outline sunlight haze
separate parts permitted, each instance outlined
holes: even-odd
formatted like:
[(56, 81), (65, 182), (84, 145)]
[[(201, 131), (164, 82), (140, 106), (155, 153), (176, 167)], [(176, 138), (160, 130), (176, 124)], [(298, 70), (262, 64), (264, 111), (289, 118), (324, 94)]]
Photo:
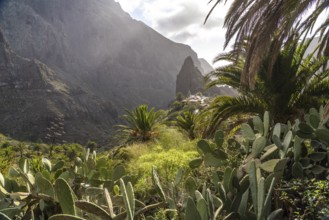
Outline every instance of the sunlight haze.
[(223, 21), (229, 6), (222, 4), (215, 9), (212, 15), (205, 25), (203, 23), (207, 14), (211, 8), (212, 4), (208, 5), (208, 1), (193, 0), (187, 1), (181, 0), (171, 1), (149, 0), (145, 1), (139, 0), (117, 0), (121, 5), (122, 8), (131, 15), (134, 19), (142, 21), (166, 37), (176, 42), (187, 44), (191, 46), (198, 54), (200, 58), (205, 58), (211, 65), (215, 56), (219, 53), (223, 51), (223, 47), (225, 36), (225, 30), (223, 27)]

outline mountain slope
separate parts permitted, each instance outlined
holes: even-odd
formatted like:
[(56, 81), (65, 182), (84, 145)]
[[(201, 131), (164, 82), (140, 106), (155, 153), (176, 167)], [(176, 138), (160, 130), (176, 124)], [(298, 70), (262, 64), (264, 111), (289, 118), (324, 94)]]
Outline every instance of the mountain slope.
[[(189, 46), (172, 42), (144, 24), (133, 19), (121, 9), (120, 5), (112, 0), (99, 0), (95, 1), (85, 0), (1, 0), (0, 4), (0, 25), (11, 49), (15, 55), (17, 59), (35, 63), (32, 69), (20, 67), (23, 61), (15, 62), (0, 61), (0, 65), (12, 65), (15, 70), (20, 68), (20, 72), (17, 76), (22, 83), (45, 73), (55, 76), (46, 78), (49, 82), (46, 87), (38, 92), (30, 92), (31, 88), (26, 88), (25, 94), (30, 94), (31, 103), (38, 101), (43, 104), (37, 105), (31, 104), (24, 117), (20, 117), (20, 111), (16, 105), (8, 105), (0, 114), (1, 118), (6, 118), (7, 122), (14, 121), (12, 127), (4, 130), (5, 125), (0, 125), (0, 132), (8, 132), (16, 137), (25, 137), (32, 136), (38, 138), (44, 138), (43, 130), (47, 127), (40, 118), (47, 118), (49, 114), (46, 110), (39, 112), (38, 108), (49, 109), (52, 105), (51, 112), (56, 112), (65, 118), (67, 137), (75, 140), (92, 138), (99, 141), (110, 130), (117, 119), (118, 114), (122, 113), (125, 108), (131, 109), (137, 105), (145, 103), (157, 107), (165, 107), (175, 96), (175, 79), (185, 58), (191, 56), (196, 66), (201, 67), (197, 55)], [(50, 84), (60, 84), (65, 90), (53, 92), (51, 96), (45, 92)], [(22, 100), (27, 98), (15, 88), (11, 88), (10, 94), (17, 92), (21, 94)], [(77, 125), (77, 119), (86, 112), (83, 118), (84, 122)], [(31, 129), (30, 122), (38, 125), (39, 129)], [(38, 112), (38, 119), (29, 116), (34, 112)], [(1, 100), (6, 103), (11, 101), (11, 97)], [(6, 97), (7, 92), (1, 91), (2, 97)], [(21, 132), (13, 131), (16, 125)], [(44, 72), (40, 73), (40, 66), (44, 67)], [(21, 119), (14, 120), (15, 115)], [(84, 130), (87, 132), (78, 133)]]
[(202, 59), (199, 59), (203, 72), (204, 75), (209, 73), (210, 72), (214, 70), (214, 69), (204, 58), (200, 58)]
[(175, 43), (165, 38), (141, 22), (134, 20), (121, 9), (120, 5), (112, 0), (100, 0), (96, 1), (84, 0), (51, 0), (47, 1), (41, 0), (7, 0), (2, 4), (0, 16), (0, 24), (3, 28), (10, 45), (21, 56), (40, 60), (55, 70), (59, 69), (64, 72), (63, 79), (74, 82), (78, 80), (87, 89), (103, 98), (114, 100), (120, 111), (123, 108), (130, 108), (141, 103), (147, 103), (153, 106), (162, 107), (166, 106), (169, 100), (175, 96), (175, 80), (181, 64), (187, 56), (191, 56), (197, 66), (201, 66), (196, 54), (189, 46)]
[[(106, 102), (87, 93), (81, 89), (74, 89), (71, 85), (64, 83), (56, 72), (37, 60), (26, 59), (17, 55), (11, 50), (4, 37), (0, 28), (0, 70), (0, 92), (1, 96), (0, 103), (1, 107), (0, 112), (1, 117), (0, 126), (1, 131), (14, 137), (18, 137), (22, 139), (36, 140), (45, 138), (49, 131), (48, 129), (57, 118), (63, 118), (63, 131), (54, 131), (57, 132), (63, 132), (63, 137), (57, 137), (63, 140), (84, 142), (94, 137), (105, 137), (109, 131), (103, 128), (108, 128), (113, 124), (117, 114), (111, 103)], [(93, 127), (97, 123), (99, 127)], [(60, 140), (52, 140), (56, 142)]]

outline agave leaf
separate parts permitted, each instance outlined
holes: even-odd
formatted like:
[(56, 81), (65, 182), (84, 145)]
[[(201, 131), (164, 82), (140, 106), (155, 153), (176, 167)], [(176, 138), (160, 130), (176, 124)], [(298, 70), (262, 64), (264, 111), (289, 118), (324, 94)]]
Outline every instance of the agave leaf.
[(267, 159), (267, 158), (272, 156), (273, 155), (279, 150), (277, 146), (273, 144), (274, 145), (270, 145), (271, 147), (267, 149), (267, 151), (261, 156), (260, 160), (263, 161)]
[[(15, 216), (22, 212), (23, 211), (19, 208), (8, 208), (0, 210), (1, 213), (6, 215), (7, 216), (11, 219), (15, 219)], [(1, 215), (0, 214), (0, 219), (2, 219)]]
[(68, 183), (64, 179), (60, 178), (55, 181), (55, 191), (62, 210), (63, 214), (74, 215), (72, 216), (76, 215), (75, 204), (74, 206), (75, 197), (73, 192), (71, 188)]
[(54, 215), (50, 217), (49, 216), (49, 220), (86, 220), (86, 219), (76, 216), (65, 214), (56, 214), (58, 215)]
[(281, 134), (281, 124), (279, 123), (277, 123), (274, 127), (273, 129), (272, 140), (274, 136), (277, 136), (280, 140)]
[(269, 220), (276, 220), (283, 219), (281, 218), (283, 214), (283, 210), (282, 209), (278, 209), (276, 210), (275, 210), (272, 212), (270, 214), (267, 218)]
[(155, 186), (157, 191), (160, 195), (163, 200), (166, 201), (166, 197), (161, 185), (160, 182), (159, 178), (156, 171), (155, 167), (153, 165), (152, 170), (152, 179), (153, 183)]
[(327, 152), (315, 152), (309, 155), (309, 157), (310, 159), (316, 162), (318, 162), (324, 160), (327, 156), (328, 155)]
[(262, 136), (264, 133), (264, 126), (263, 122), (259, 116), (255, 116), (253, 119), (253, 120), (254, 129), (257, 130)]
[(5, 181), (4, 177), (0, 171), (0, 186), (4, 186), (3, 187), (5, 186)]
[(316, 165), (311, 168), (313, 169), (311, 169), (313, 174), (318, 175), (322, 173), (327, 170), (327, 169), (322, 166), (318, 165)]
[(174, 186), (178, 186), (181, 181), (182, 181), (183, 177), (183, 170), (184, 169), (180, 168), (179, 169), (177, 172), (174, 182), (173, 181)]
[(249, 170), (249, 176), (250, 184), (251, 194), (252, 198), (253, 206), (255, 213), (258, 213), (258, 207), (257, 203), (258, 193), (258, 186), (256, 170), (256, 164), (254, 160), (253, 160), (250, 165)]
[(264, 120), (263, 118), (264, 124), (264, 136), (266, 137), (269, 131), (270, 122), (269, 113), (267, 110), (264, 114)]
[(246, 175), (240, 180), (239, 184), (240, 186), (239, 191), (240, 193), (244, 193), (245, 191), (249, 189), (250, 183), (249, 176), (248, 174)]
[(306, 134), (310, 134), (313, 133), (314, 129), (309, 125), (305, 123), (300, 123), (299, 125), (299, 129), (302, 130), (300, 131)]
[(134, 216), (134, 214), (132, 208), (132, 204), (130, 202), (124, 181), (122, 179), (118, 180), (120, 181), (120, 187), (121, 195), (122, 195), (126, 210), (127, 214), (127, 219), (129, 220), (133, 220)]
[(14, 178), (18, 177), (20, 174), (18, 170), (13, 167), (10, 167), (9, 172), (8, 170), (9, 177)]
[(302, 143), (302, 139), (297, 136), (295, 137), (294, 150), (294, 159), (295, 161), (299, 161), (299, 160), (301, 156), (301, 152), (302, 148), (301, 143)]
[(274, 172), (274, 170), (276, 166), (280, 160), (281, 159), (274, 159), (267, 161), (261, 164), (260, 167), (263, 170), (270, 173), (273, 172)]
[(329, 143), (329, 129), (318, 129), (315, 131), (315, 135), (321, 140), (326, 141), (324, 142)]
[(208, 211), (208, 209), (207, 204), (205, 199), (199, 199), (201, 200), (197, 201), (197, 209), (199, 214), (201, 218), (201, 220), (209, 220)]
[(251, 127), (247, 124), (242, 124), (241, 128), (241, 132), (244, 138), (246, 138), (248, 140), (253, 140), (255, 139), (255, 135), (254, 132)]
[(115, 181), (118, 180), (124, 176), (125, 174), (125, 169), (122, 165), (118, 165), (120, 166), (115, 167), (113, 173), (113, 177), (111, 178)]
[(193, 169), (200, 167), (203, 161), (203, 158), (196, 158), (192, 160), (189, 162), (189, 167)]
[(46, 158), (42, 158), (42, 162), (46, 169), (50, 172), (52, 167), (50, 160)]
[(209, 144), (206, 140), (200, 140), (197, 144), (198, 149), (200, 149), (203, 154), (210, 153), (212, 152), (211, 148)]
[(225, 220), (233, 220), (240, 219), (240, 217), (239, 213), (233, 212), (229, 213), (224, 219)]
[(283, 148), (284, 154), (286, 154), (292, 140), (293, 134), (292, 136), (292, 131), (288, 131), (288, 132), (285, 136), (283, 143)]
[(194, 195), (194, 194), (197, 189), (197, 184), (193, 177), (189, 176), (188, 176), (185, 182), (185, 189), (189, 195)]
[(266, 145), (266, 138), (264, 137), (259, 137), (253, 142), (251, 156), (252, 154), (253, 158), (255, 158), (263, 151)]
[(53, 187), (50, 181), (43, 177), (41, 173), (37, 173), (36, 175), (36, 179), (35, 184), (36, 184), (38, 193), (41, 193), (50, 196), (51, 198), (55, 198), (55, 192)]
[(3, 220), (11, 220), (8, 216), (1, 212), (0, 213), (0, 219)]
[(53, 166), (51, 171), (54, 172), (55, 172), (60, 169), (63, 168), (64, 164), (64, 161), (59, 161)]
[(216, 145), (218, 146), (216, 147), (222, 147), (224, 140), (224, 132), (222, 130), (218, 130), (215, 134), (215, 137), (214, 137)]
[(317, 129), (318, 128), (320, 124), (320, 120), (319, 115), (311, 114), (309, 119), (311, 126), (315, 129)]
[(292, 167), (292, 173), (293, 177), (298, 178), (302, 178), (303, 176), (303, 168), (301, 163), (299, 162), (294, 162), (293, 166)]
[(188, 197), (187, 201), (185, 217), (185, 220), (202, 220), (200, 215), (194, 202), (192, 198), (190, 197)]
[(263, 219), (264, 214), (264, 210), (265, 194), (265, 179), (262, 177), (258, 183), (257, 204), (258, 206), (257, 211), (258, 209), (257, 215), (257, 219)]
[(238, 212), (240, 215), (241, 216), (245, 216), (248, 206), (249, 190), (247, 190), (243, 193), (240, 204), (238, 211)]
[(104, 190), (104, 194), (108, 208), (110, 212), (110, 214), (112, 218), (116, 216), (115, 215), (114, 213), (112, 200), (109, 192), (106, 187)]
[(77, 200), (79, 201), (75, 201), (75, 206), (76, 206), (82, 210), (83, 210), (89, 213), (93, 214), (102, 219), (107, 220), (112, 220), (112, 218), (109, 213), (99, 206), (93, 203), (81, 200)]
[(29, 172), (30, 168), (29, 164), (27, 159), (23, 158), (22, 157), (19, 161), (19, 167), (23, 172), (27, 174)]

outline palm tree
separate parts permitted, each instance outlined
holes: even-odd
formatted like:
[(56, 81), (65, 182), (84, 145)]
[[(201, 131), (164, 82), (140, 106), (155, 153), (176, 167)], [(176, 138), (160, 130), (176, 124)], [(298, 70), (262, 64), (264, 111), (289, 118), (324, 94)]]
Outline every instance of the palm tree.
[[(258, 76), (255, 82), (255, 86), (253, 90), (246, 86), (240, 86), (240, 78), (246, 64), (246, 62), (241, 55), (238, 60), (235, 60), (236, 50), (224, 54), (220, 54), (215, 61), (225, 60), (230, 62), (230, 64), (218, 68), (214, 71), (207, 75), (208, 87), (225, 84), (231, 86), (240, 92), (240, 96), (236, 97), (219, 96), (214, 99), (205, 114), (210, 115), (208, 126), (206, 130), (206, 134), (213, 134), (221, 123), (225, 120), (233, 116), (241, 114), (261, 114), (268, 109), (273, 117), (274, 122), (281, 122), (285, 123), (289, 120), (293, 120), (301, 116), (303, 109), (307, 109), (311, 107), (316, 107), (324, 103), (329, 97), (329, 70), (326, 66), (329, 57), (314, 58), (315, 50), (307, 56), (306, 52), (313, 38), (309, 39), (304, 38), (300, 43), (298, 39), (300, 36), (296, 35), (294, 40), (281, 49), (274, 64), (271, 64), (272, 60), (271, 53), (266, 54), (261, 61), (261, 66), (257, 74)], [(270, 65), (273, 74), (269, 75), (267, 70)], [(245, 56), (246, 50), (238, 52)]]
[[(322, 21), (320, 21), (320, 15), (325, 13), (329, 6), (328, 0), (233, 0), (230, 8), (225, 18), (224, 27), (227, 27), (225, 47), (229, 44), (230, 41), (234, 40), (234, 47), (238, 52), (247, 40), (245, 59), (245, 64), (241, 73), (240, 79), (241, 85), (254, 89), (256, 81), (256, 73), (258, 73), (262, 65), (262, 58), (267, 54), (272, 54), (267, 67), (268, 68), (267, 75), (272, 76), (273, 66), (283, 46), (292, 42), (294, 38), (292, 32), (296, 30), (302, 35), (308, 35), (312, 30), (316, 22), (321, 22), (320, 26), (314, 33), (319, 33), (321, 45), (319, 48), (319, 54), (329, 55), (329, 27), (328, 29), (329, 20), (328, 16)], [(210, 1), (215, 3), (205, 19), (205, 23), (213, 11), (223, 0), (210, 0)], [(235, 57), (236, 62), (242, 54), (237, 53)]]
[(196, 122), (196, 116), (194, 112), (190, 111), (185, 111), (176, 117), (176, 125), (182, 130), (187, 133), (189, 138), (192, 140), (196, 138), (195, 130)]
[(126, 110), (126, 114), (121, 117), (126, 121), (127, 125), (118, 125), (116, 126), (121, 134), (127, 138), (127, 142), (134, 141), (140, 141), (144, 142), (151, 139), (157, 135), (157, 129), (163, 119), (163, 113), (160, 111), (156, 111), (152, 107), (149, 111), (147, 105), (141, 105), (132, 110), (133, 111)]

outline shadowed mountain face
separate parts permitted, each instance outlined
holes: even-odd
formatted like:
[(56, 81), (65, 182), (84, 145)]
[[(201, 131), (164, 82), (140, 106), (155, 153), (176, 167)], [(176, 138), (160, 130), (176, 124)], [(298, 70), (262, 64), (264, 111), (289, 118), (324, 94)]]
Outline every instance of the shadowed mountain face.
[[(118, 115), (112, 104), (89, 94), (82, 90), (76, 89), (72, 86), (62, 81), (57, 73), (42, 63), (36, 60), (26, 59), (19, 56), (14, 53), (9, 46), (0, 29), (0, 92), (1, 96), (0, 103), (1, 106), (0, 111), (1, 118), (0, 127), (1, 131), (12, 136), (32, 140), (43, 139), (48, 135), (52, 136), (52, 141), (57, 143), (63, 139), (71, 141), (86, 141), (94, 136), (103, 138), (108, 135), (105, 129), (101, 129), (111, 126), (114, 122), (114, 118)], [(59, 118), (64, 118), (65, 122), (64, 127), (53, 131), (61, 135), (56, 137), (48, 131), (52, 125)], [(64, 134), (63, 129), (69, 133)]]
[[(86, 112), (83, 118), (90, 127), (97, 127), (101, 130), (108, 131), (124, 108), (131, 108), (144, 103), (157, 107), (165, 107), (175, 95), (175, 86), (176, 76), (185, 58), (190, 55), (195, 65), (201, 68), (200, 63), (195, 52), (188, 46), (170, 41), (141, 22), (134, 20), (121, 9), (120, 5), (112, 0), (9, 0), (1, 0), (0, 5), (0, 26), (8, 43), (6, 47), (12, 50), (12, 54), (25, 62), (32, 62), (35, 67), (28, 69), (22, 66), (16, 79), (24, 82), (28, 80), (34, 82), (37, 70), (41, 65), (47, 74), (55, 77), (48, 77), (49, 84), (60, 84), (65, 91), (61, 91), (55, 96), (46, 96), (45, 92), (31, 94), (31, 98), (41, 101), (38, 106), (31, 104), (30, 108), (31, 112), (38, 108), (46, 108), (46, 106), (56, 106), (58, 114), (63, 116), (68, 140), (76, 140), (87, 134), (77, 134), (77, 130), (82, 131), (87, 124), (77, 129), (78, 124), (71, 123), (70, 117), (76, 116), (74, 112)], [(2, 109), (1, 118), (12, 118), (6, 120), (15, 123), (11, 130), (0, 126), (0, 132), (9, 133), (18, 137), (16, 129), (41, 139), (43, 135), (36, 134), (40, 130), (31, 130), (29, 124), (22, 128), (14, 119), (21, 109), (13, 108), (16, 106), (8, 106), (6, 110)], [(1, 59), (0, 65), (12, 65), (12, 68), (18, 68), (23, 61), (11, 62)], [(69, 103), (75, 111), (66, 111), (60, 102)], [(31, 88), (26, 88), (25, 93), (21, 93), (21, 99), (26, 101), (24, 94), (29, 94)], [(40, 112), (39, 117), (46, 117), (51, 118), (48, 113)], [(1, 101), (9, 102), (12, 97), (8, 96)], [(31, 118), (30, 120), (38, 126), (40, 122)], [(95, 134), (94, 139), (100, 139), (101, 134)], [(2, 69), (5, 77), (7, 69)], [(104, 123), (98, 122), (104, 117)], [(16, 92), (15, 86), (11, 91)], [(51, 105), (46, 103), (58, 103)], [(25, 117), (29, 117), (28, 111)]]
[(194, 63), (191, 57), (187, 57), (185, 60), (183, 65), (178, 75), (177, 74), (176, 89), (176, 94), (180, 93), (184, 95), (184, 96), (188, 96), (190, 94), (195, 94), (198, 92), (203, 92), (204, 90), (204, 79), (201, 72), (200, 71), (197, 67), (195, 67)]

